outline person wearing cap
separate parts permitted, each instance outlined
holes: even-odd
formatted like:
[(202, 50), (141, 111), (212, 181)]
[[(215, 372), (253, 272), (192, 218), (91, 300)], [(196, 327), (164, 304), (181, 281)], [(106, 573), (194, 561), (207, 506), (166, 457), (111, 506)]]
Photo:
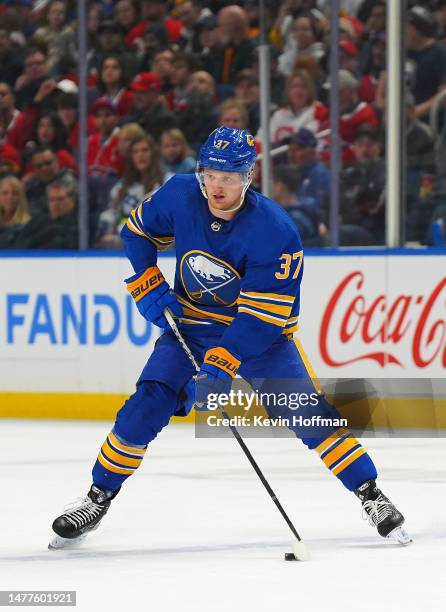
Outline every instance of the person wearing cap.
[(89, 175), (110, 175), (116, 177), (121, 177), (124, 170), (124, 161), (119, 151), (118, 142), (118, 138), (119, 130), (118, 126), (119, 116), (116, 107), (108, 97), (104, 97), (97, 99), (91, 110), (95, 118), (96, 122), (97, 133), (88, 137), (88, 171)]
[(198, 36), (200, 48), (200, 52), (198, 56), (205, 65), (208, 60), (208, 58), (220, 44), (220, 39), (217, 16), (211, 14), (199, 21), (199, 31)]
[(296, 171), (295, 167), (291, 165), (280, 165), (273, 168), (272, 185), (272, 198), (283, 207), (286, 212), (290, 215), (299, 232), (304, 247), (313, 246), (321, 246), (321, 242), (319, 238), (319, 215), (318, 208), (315, 202), (312, 198), (304, 198), (297, 195), (299, 184), (299, 175)]
[(317, 160), (316, 154), (317, 140), (314, 134), (306, 128), (302, 127), (294, 134), (284, 140), (284, 144), (288, 144), (287, 159), (290, 166), (294, 168), (298, 181), (296, 192), (297, 198), (311, 198), (320, 210), (324, 209), (327, 205), (330, 191), (330, 171), (324, 164)]
[[(374, 125), (363, 124), (356, 131), (352, 148), (355, 158), (355, 163), (342, 171), (341, 178), (341, 216), (343, 224), (350, 226), (346, 234), (355, 244), (359, 244), (356, 240), (366, 240), (364, 232), (368, 232), (368, 244), (384, 244), (385, 206), (384, 192), (386, 181), (386, 171), (385, 162), (382, 156), (382, 134)], [(357, 226), (359, 228), (356, 234), (353, 226)]]
[(143, 72), (136, 75), (131, 84), (130, 89), (134, 94), (134, 113), (125, 119), (123, 123), (130, 123), (135, 122), (140, 124), (146, 132), (158, 140), (162, 132), (171, 128), (177, 127), (178, 121), (174, 113), (167, 109), (161, 91), (162, 86), (160, 78), (152, 72)]
[(356, 45), (353, 41), (347, 40), (340, 40), (339, 46), (340, 56), (339, 58), (340, 62), (340, 68), (346, 70), (350, 72), (356, 77), (358, 73), (358, 67), (359, 63), (358, 56), (358, 49)]
[(240, 100), (245, 105), (248, 115), (248, 129), (250, 133), (257, 133), (260, 125), (259, 83), (256, 75), (252, 69), (244, 69), (238, 73), (235, 80), (234, 93), (234, 97)]
[(438, 93), (446, 87), (446, 49), (443, 44), (436, 41), (437, 24), (431, 12), (419, 5), (415, 5), (407, 12), (406, 35), (406, 42), (408, 50), (408, 57), (412, 64), (413, 73), (411, 90), (415, 98), (417, 116), (428, 122), (428, 114), (434, 103)]
[(97, 39), (98, 43), (91, 56), (88, 60), (89, 70), (92, 72), (99, 71), (105, 56), (114, 54), (120, 57), (125, 67), (126, 74), (131, 78), (136, 74), (138, 61), (135, 53), (130, 53), (124, 43), (123, 36), (121, 29), (118, 23), (110, 19), (106, 19), (99, 24), (97, 32)]

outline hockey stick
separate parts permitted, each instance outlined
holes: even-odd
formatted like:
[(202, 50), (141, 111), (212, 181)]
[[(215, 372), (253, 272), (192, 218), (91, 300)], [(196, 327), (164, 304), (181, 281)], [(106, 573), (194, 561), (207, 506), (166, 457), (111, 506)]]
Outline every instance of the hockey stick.
[[(268, 493), (270, 497), (278, 509), (296, 539), (292, 544), (294, 556), (297, 560), (304, 561), (310, 559), (309, 551), (297, 531), (265, 477), (235, 426), (229, 425), (231, 431)], [(172, 314), (168, 308), (163, 311), (172, 330), (195, 369), (197, 373), (200, 369), (197, 362), (177, 326)], [(224, 409), (220, 407), (221, 414), (230, 424), (229, 416)], [(285, 558), (288, 558), (286, 553)]]

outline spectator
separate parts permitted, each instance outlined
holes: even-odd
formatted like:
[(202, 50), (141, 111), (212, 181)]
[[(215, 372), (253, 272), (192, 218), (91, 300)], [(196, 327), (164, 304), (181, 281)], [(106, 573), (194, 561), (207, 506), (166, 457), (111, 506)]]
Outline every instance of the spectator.
[(0, 248), (11, 248), (16, 240), (18, 235), (24, 226), (31, 218), (28, 208), (28, 204), (22, 182), (14, 176), (8, 176), (0, 180)]
[(128, 80), (123, 61), (119, 55), (110, 54), (110, 55), (105, 54), (100, 68), (97, 89), (99, 96), (108, 98), (116, 108), (117, 112), (120, 117), (125, 117), (132, 111), (134, 99), (133, 93), (127, 90)]
[(205, 67), (208, 67), (209, 57), (220, 44), (220, 38), (219, 34), (218, 21), (216, 15), (210, 14), (201, 20), (200, 19), (198, 36), (199, 38), (199, 44), (201, 48), (200, 54), (197, 56)]
[(386, 22), (386, 0), (373, 0), (370, 2), (364, 2), (358, 13), (358, 17), (362, 23), (364, 23), (363, 43), (360, 50), (359, 62), (360, 74), (366, 73), (372, 59), (373, 47), (377, 39), (382, 39), (383, 34), (385, 38)]
[(118, 136), (118, 148), (121, 155), (124, 160), (127, 159), (130, 147), (133, 141), (145, 135), (143, 128), (137, 123), (129, 123), (122, 126), (119, 131)]
[(227, 85), (233, 83), (236, 75), (241, 70), (251, 67), (254, 61), (254, 45), (249, 36), (249, 25), (246, 13), (240, 6), (234, 5), (229, 5), (221, 9), (218, 13), (218, 24), (221, 30), (223, 43), (211, 50), (207, 58), (206, 67), (207, 71), (211, 73), (218, 85), (222, 84)]
[(95, 103), (91, 109), (96, 121), (97, 132), (88, 137), (88, 182), (90, 205), (90, 220), (94, 225), (100, 212), (104, 209), (107, 204), (111, 189), (123, 174), (125, 169), (125, 160), (119, 150), (118, 141), (119, 129), (118, 125), (119, 117), (116, 107), (107, 97), (101, 97)]
[(121, 30), (125, 37), (125, 44), (129, 47), (137, 48), (132, 45), (133, 37), (128, 38), (129, 33), (137, 26), (140, 25), (140, 21), (139, 8), (136, 2), (132, 0), (118, 0), (115, 5), (114, 10), (114, 17)]
[(6, 82), (11, 87), (13, 87), (23, 70), (23, 61), (22, 52), (19, 46), (12, 43), (9, 31), (0, 26), (0, 54), (1, 76), (2, 81)]
[(57, 114), (53, 112), (48, 112), (43, 114), (38, 118), (35, 133), (32, 140), (27, 143), (27, 153), (29, 158), (30, 153), (38, 147), (45, 146), (49, 147), (55, 152), (58, 159), (60, 168), (68, 168), (77, 173), (77, 164), (72, 154), (67, 148), (67, 137), (65, 129)]
[(77, 55), (75, 44), (75, 34), (73, 28), (67, 22), (67, 14), (65, 2), (62, 0), (50, 0), (45, 8), (46, 18), (46, 25), (37, 29), (33, 37), (33, 42), (38, 46), (46, 45), (47, 51), (47, 60), (49, 71), (52, 77), (57, 79), (64, 75), (60, 71), (60, 63), (63, 58), (69, 57), (74, 59)]
[(180, 43), (183, 50), (192, 53), (200, 53), (202, 47), (200, 43), (200, 34), (202, 21), (212, 14), (209, 8), (202, 8), (200, 0), (187, 0), (178, 4), (176, 8), (176, 15), (182, 25)]
[(62, 180), (58, 180), (49, 184), (46, 189), (46, 207), (44, 211), (33, 216), (20, 233), (15, 244), (16, 248), (33, 249), (78, 249), (78, 223), (76, 202), (77, 196), (75, 185)]
[(160, 139), (160, 150), (162, 163), (166, 172), (172, 175), (180, 173), (186, 174), (195, 172), (196, 160), (190, 147), (181, 130), (174, 128), (163, 132)]
[(68, 169), (61, 169), (56, 155), (49, 146), (42, 146), (34, 151), (31, 157), (31, 172), (26, 183), (26, 193), (30, 208), (33, 217), (46, 209), (46, 187), (51, 183), (57, 179), (61, 179), (68, 184), (77, 185), (77, 181), (73, 172)]
[(173, 68), (174, 53), (169, 49), (165, 49), (156, 53), (151, 64), (153, 73), (159, 78), (162, 84), (162, 92), (168, 92), (172, 87), (170, 79)]
[[(28, 111), (29, 105), (40, 105), (43, 99), (55, 90), (56, 84), (54, 80), (50, 79), (47, 59), (45, 53), (39, 49), (31, 47), (27, 51), (25, 55), (24, 66), (24, 71), (18, 78), (15, 85), (17, 105), (20, 110)], [(34, 117), (37, 113), (39, 108), (34, 110)]]
[(325, 165), (317, 160), (316, 155), (317, 140), (313, 133), (306, 128), (302, 127), (296, 133), (285, 139), (285, 143), (288, 143), (288, 162), (289, 166), (294, 168), (298, 179), (298, 188), (296, 194), (299, 199), (312, 198), (321, 212), (327, 208), (330, 191), (330, 171)]
[[(56, 112), (58, 117), (62, 123), (68, 136), (67, 143), (75, 155), (78, 150), (79, 144), (78, 98), (77, 93), (77, 86), (70, 81), (63, 80), (57, 85), (60, 89), (55, 99)], [(96, 133), (97, 131), (95, 118), (88, 114), (87, 121), (87, 130), (89, 136)]]
[(248, 114), (248, 131), (252, 134), (257, 134), (260, 124), (260, 110), (259, 89), (259, 85), (257, 77), (251, 69), (247, 69), (240, 71), (236, 78), (234, 92), (235, 98), (239, 99), (244, 105)]
[(215, 96), (215, 82), (212, 76), (208, 73), (204, 71), (197, 71), (192, 74), (187, 87), (187, 91), (186, 104), (182, 111), (177, 114), (180, 128), (186, 139), (190, 144), (194, 151), (197, 151), (202, 142), (206, 139), (208, 134), (217, 126), (217, 112), (215, 106), (216, 101)]
[(0, 82), (0, 132), (8, 143), (20, 151), (23, 149), (31, 134), (32, 125), (26, 114), (18, 110), (15, 106), (15, 98), (11, 87), (5, 82)]
[(97, 31), (98, 47), (93, 50), (89, 57), (89, 67), (91, 72), (98, 72), (103, 62), (104, 56), (112, 54), (120, 57), (125, 68), (125, 73), (131, 79), (137, 71), (137, 66), (138, 60), (135, 54), (130, 53), (128, 49), (124, 44), (121, 29), (118, 23), (108, 19), (103, 21), (99, 26)]
[(235, 98), (229, 98), (220, 105), (219, 112), (218, 125), (221, 126), (231, 127), (237, 129), (247, 129), (248, 118), (246, 109), (243, 103)]
[(341, 40), (339, 44), (339, 54), (340, 68), (348, 71), (356, 77), (358, 74), (358, 67), (359, 63), (358, 54), (358, 49), (355, 43), (349, 40)]
[(167, 95), (166, 98), (169, 109), (177, 112), (181, 112), (187, 104), (187, 86), (193, 73), (198, 68), (196, 60), (192, 54), (184, 52), (178, 52), (173, 59), (172, 71), (170, 77), (170, 81), (173, 88)]
[(407, 169), (409, 173), (425, 173), (430, 174), (434, 173), (435, 168), (434, 153), (435, 144), (432, 132), (429, 126), (417, 119), (415, 101), (412, 94), (406, 93), (405, 99), (406, 105), (406, 141)]
[(99, 228), (96, 246), (104, 248), (121, 248), (122, 244), (119, 237), (120, 230), (125, 223), (130, 213), (142, 200), (155, 192), (163, 183), (166, 177), (162, 169), (158, 148), (153, 138), (148, 135), (135, 139), (130, 147), (126, 170), (123, 178), (111, 190), (107, 209), (102, 212), (99, 219)]
[(408, 10), (406, 30), (406, 42), (408, 50), (408, 56), (412, 63), (413, 74), (408, 76), (412, 82), (411, 90), (415, 98), (417, 117), (427, 121), (429, 112), (439, 92), (445, 88), (446, 82), (446, 50), (444, 46), (435, 40), (436, 28), (435, 18), (426, 8), (417, 5)]
[(1, 133), (0, 136), (0, 178), (12, 174), (16, 176), (20, 176), (21, 166), (21, 159), (19, 154), (17, 150), (13, 146), (6, 142), (1, 142)]
[(385, 204), (384, 193), (386, 178), (385, 162), (381, 156), (382, 142), (380, 133), (375, 126), (366, 124), (358, 127), (352, 147), (356, 159), (356, 163), (342, 172), (341, 181), (341, 214), (343, 224), (349, 226), (344, 232), (345, 239), (343, 245), (355, 245), (367, 238), (366, 244), (383, 244), (385, 227)]
[(159, 23), (154, 23), (146, 26), (141, 41), (142, 51), (139, 52), (139, 57), (138, 72), (150, 71), (156, 53), (165, 49), (168, 44), (166, 31), (163, 25)]
[(295, 64), (297, 58), (303, 55), (309, 55), (314, 57), (320, 64), (325, 56), (325, 49), (323, 44), (320, 40), (321, 34), (318, 22), (311, 12), (302, 12), (297, 15), (292, 26), (293, 39), (287, 50), (279, 57), (279, 64), (278, 69), (281, 74), (288, 77), (293, 73)]
[[(345, 70), (339, 70), (339, 97), (340, 115), (340, 134), (343, 140), (351, 144), (355, 139), (358, 128), (365, 124), (378, 127), (378, 120), (376, 114), (372, 106), (365, 102), (360, 101), (358, 93), (359, 84), (357, 79), (349, 72)], [(329, 88), (330, 85), (329, 80), (325, 86)], [(328, 127), (328, 120), (326, 124)]]
[(316, 93), (314, 83), (307, 71), (303, 70), (297, 70), (288, 80), (286, 90), (286, 106), (275, 111), (271, 118), (270, 127), (270, 136), (273, 143), (278, 143), (284, 138), (292, 133), (297, 132), (300, 127), (304, 127), (316, 133), (320, 128), (321, 122), (326, 121), (328, 114), (326, 107), (316, 100)]
[(385, 32), (381, 32), (374, 37), (370, 47), (369, 59), (361, 75), (359, 89), (359, 96), (362, 101), (372, 104), (376, 104), (379, 108), (383, 108), (377, 96), (377, 90), (379, 81), (386, 68), (386, 36)]
[(176, 45), (180, 43), (180, 39), (182, 27), (181, 23), (178, 19), (168, 16), (169, 4), (164, 1), (166, 0), (138, 0), (141, 8), (141, 21), (150, 25), (156, 24), (163, 27), (166, 32), (169, 45)]
[(446, 36), (446, 0), (433, 0), (431, 3), (432, 10), (437, 24), (437, 28), (438, 38), (444, 44)]
[(145, 72), (137, 75), (132, 82), (130, 88), (134, 95), (134, 113), (127, 118), (125, 122), (135, 122), (140, 124), (148, 134), (152, 136), (157, 140), (163, 131), (177, 126), (177, 119), (174, 114), (166, 108), (165, 101), (161, 94), (161, 82), (158, 76), (151, 72)]
[(295, 168), (291, 166), (279, 166), (274, 169), (272, 184), (272, 198), (283, 207), (293, 220), (299, 232), (304, 246), (316, 246), (320, 244), (319, 235), (319, 218), (316, 203), (310, 198), (301, 199), (296, 196), (298, 185), (298, 179)]

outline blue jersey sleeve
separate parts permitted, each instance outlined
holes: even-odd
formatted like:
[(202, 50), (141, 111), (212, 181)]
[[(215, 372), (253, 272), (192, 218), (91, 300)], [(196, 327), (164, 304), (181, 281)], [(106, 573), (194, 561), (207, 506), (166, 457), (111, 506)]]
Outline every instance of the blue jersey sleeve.
[(174, 226), (173, 205), (179, 196), (179, 187), (174, 176), (154, 194), (141, 202), (139, 206), (132, 211), (126, 224), (121, 231), (121, 237), (123, 241), (126, 254), (137, 274), (151, 266), (155, 265), (157, 261), (157, 251), (171, 248), (174, 244)]
[(238, 313), (222, 336), (221, 345), (242, 360), (259, 355), (269, 348), (273, 342), (277, 340), (282, 333), (292, 333), (297, 327), (300, 287), (303, 271), (303, 252), (301, 242), (297, 232), (275, 247), (271, 245), (263, 250), (261, 255), (253, 258), (247, 262), (246, 270), (241, 282), (241, 289), (238, 301)]

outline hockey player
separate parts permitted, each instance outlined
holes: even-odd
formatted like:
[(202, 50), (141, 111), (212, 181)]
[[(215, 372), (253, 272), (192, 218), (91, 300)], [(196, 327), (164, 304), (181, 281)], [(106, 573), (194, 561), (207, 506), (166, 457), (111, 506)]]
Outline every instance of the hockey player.
[[(93, 468), (93, 483), (85, 499), (53, 521), (54, 538), (49, 547), (57, 548), (76, 543), (98, 526), (124, 482), (141, 464), (148, 445), (167, 424), (173, 415), (184, 414), (192, 403), (183, 401), (183, 393), (193, 385), (196, 405), (204, 407), (211, 393), (227, 393), (237, 373), (250, 382), (260, 381), (255, 390), (262, 392), (291, 392), (300, 389), (314, 389), (311, 367), (298, 341), (292, 338), (298, 322), (303, 261), (302, 243), (293, 222), (277, 204), (249, 188), (256, 156), (253, 137), (245, 131), (222, 127), (214, 131), (200, 149), (196, 175), (177, 175), (133, 210), (121, 234), (127, 255), (136, 273), (125, 281), (138, 309), (145, 318), (164, 330), (138, 380), (135, 392), (118, 412), (113, 428), (103, 443)], [(347, 489), (359, 496), (364, 511), (381, 536), (391, 536), (402, 544), (410, 541), (402, 526), (404, 517), (375, 484), (376, 468), (366, 451), (348, 430), (336, 427), (304, 433), (294, 430), (308, 448), (316, 450), (325, 464)], [(157, 264), (157, 250), (170, 247), (176, 242), (176, 271), (174, 289), (170, 288)], [(164, 312), (166, 306), (178, 319), (179, 327), (201, 368), (195, 379), (193, 366), (169, 328)], [(340, 417), (339, 413), (319, 394), (317, 406), (303, 408), (303, 416)], [(272, 416), (290, 416), (288, 407), (268, 407)]]

